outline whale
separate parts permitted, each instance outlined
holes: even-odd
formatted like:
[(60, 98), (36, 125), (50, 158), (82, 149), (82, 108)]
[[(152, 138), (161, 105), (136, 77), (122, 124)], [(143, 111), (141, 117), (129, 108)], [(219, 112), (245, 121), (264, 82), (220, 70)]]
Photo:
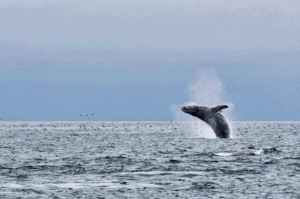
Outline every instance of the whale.
[(259, 155), (263, 152), (266, 152), (264, 151), (268, 149), (266, 148), (267, 149), (263, 148), (257, 148), (252, 145), (251, 145), (246, 148), (242, 148), (242, 150), (232, 153), (216, 153), (213, 155), (226, 157), (229, 156), (252, 156)]
[(219, 156), (227, 157), (228, 156), (252, 156), (259, 155), (263, 153), (263, 154), (274, 153), (279, 153), (281, 152), (274, 147), (264, 147), (260, 148), (253, 146), (255, 145), (251, 145), (246, 148), (242, 148), (242, 149), (236, 152), (230, 153), (224, 152), (226, 153), (214, 153), (214, 155)]
[(253, 146), (250, 146), (245, 149), (243, 149), (237, 152), (232, 153), (232, 156), (250, 156), (259, 155), (265, 150), (262, 148), (257, 148)]
[(194, 105), (186, 105), (181, 108), (182, 111), (188, 114), (198, 118), (209, 125), (213, 130), (218, 138), (229, 138), (231, 133), (229, 125), (227, 121), (223, 115), (221, 113), (222, 110), (229, 107), (226, 105), (221, 105), (214, 107), (209, 107)]

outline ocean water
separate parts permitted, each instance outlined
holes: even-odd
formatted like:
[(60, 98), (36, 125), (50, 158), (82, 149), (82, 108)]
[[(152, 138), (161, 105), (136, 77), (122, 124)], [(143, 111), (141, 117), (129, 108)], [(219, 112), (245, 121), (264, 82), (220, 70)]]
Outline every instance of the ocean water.
[[(189, 122), (0, 122), (0, 198), (141, 198), (286, 198), (300, 198), (300, 122), (232, 122), (233, 139), (215, 139), (212, 131), (200, 122), (195, 123)], [(250, 145), (267, 149), (256, 155), (229, 156), (217, 154), (229, 154), (237, 152)]]

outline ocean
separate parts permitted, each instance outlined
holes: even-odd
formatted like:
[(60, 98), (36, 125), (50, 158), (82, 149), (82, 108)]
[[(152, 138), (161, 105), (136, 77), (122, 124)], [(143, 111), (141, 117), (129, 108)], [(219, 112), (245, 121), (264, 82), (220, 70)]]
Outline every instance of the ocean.
[[(233, 133), (233, 139), (217, 139), (211, 130), (207, 128), (203, 122), (57, 122), (10, 122), (0, 121), (0, 199), (13, 198), (103, 198), (206, 198), (300, 198), (300, 122), (230, 122)], [(256, 155), (243, 155), (235, 156), (229, 155), (251, 146), (267, 149)]]

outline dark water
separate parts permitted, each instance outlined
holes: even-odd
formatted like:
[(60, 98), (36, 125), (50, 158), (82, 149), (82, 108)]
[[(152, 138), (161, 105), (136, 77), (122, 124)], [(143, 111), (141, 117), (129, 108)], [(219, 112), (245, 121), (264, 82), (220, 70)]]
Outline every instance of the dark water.
[[(200, 129), (195, 123), (179, 122), (46, 122), (0, 122), (0, 129), (0, 178), (0, 198), (126, 198), (292, 198), (300, 198), (300, 123), (294, 122), (278, 123), (249, 122), (231, 123), (234, 131), (234, 139), (214, 139), (201, 137), (206, 130)], [(218, 153), (228, 153), (235, 152), (251, 144), (260, 147), (272, 148), (259, 155), (253, 156), (234, 156), (224, 157), (214, 155)]]

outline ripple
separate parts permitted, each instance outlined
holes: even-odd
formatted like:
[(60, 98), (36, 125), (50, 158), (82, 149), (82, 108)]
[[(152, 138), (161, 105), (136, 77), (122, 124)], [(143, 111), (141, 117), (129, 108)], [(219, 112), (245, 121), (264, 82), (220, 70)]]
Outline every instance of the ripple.
[[(0, 176), (1, 180), (0, 189), (0, 198), (177, 198), (283, 198), (296, 198), (300, 195), (299, 182), (300, 137), (293, 132), (300, 132), (300, 123), (260, 122), (238, 122), (231, 124), (235, 129), (239, 129), (235, 134), (235, 139), (210, 139), (197, 137), (189, 131), (191, 123), (179, 122), (0, 122)], [(253, 156), (232, 156), (228, 155), (242, 150), (251, 145), (264, 149), (264, 152)]]

